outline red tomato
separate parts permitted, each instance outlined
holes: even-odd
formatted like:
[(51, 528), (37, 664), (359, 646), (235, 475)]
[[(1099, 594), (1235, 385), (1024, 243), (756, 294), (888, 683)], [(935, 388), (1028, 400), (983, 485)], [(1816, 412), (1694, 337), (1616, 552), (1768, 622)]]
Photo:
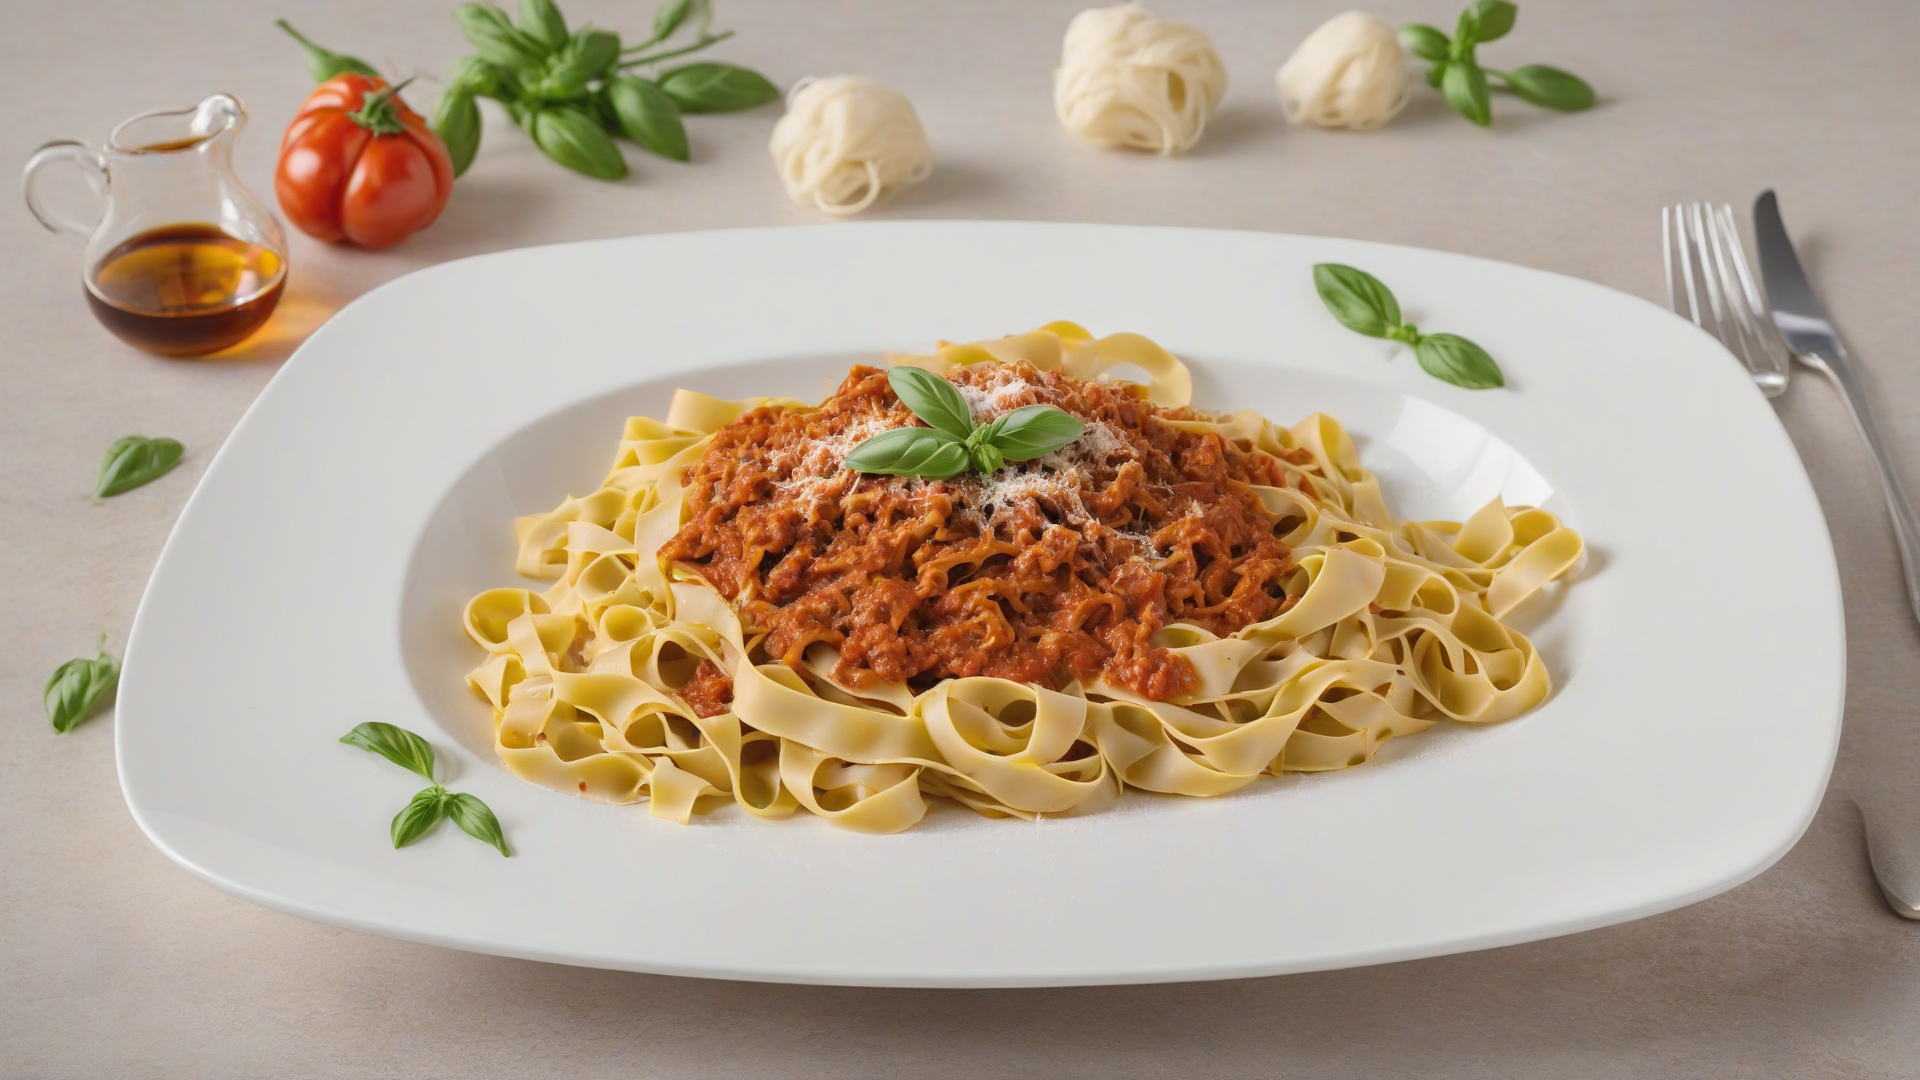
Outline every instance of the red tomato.
[(386, 248), (432, 223), (447, 203), (453, 183), (453, 166), (443, 143), (422, 118), (407, 108), (396, 95), (379, 98), (388, 85), (381, 79), (350, 72), (325, 81), (308, 98), (284, 135), (274, 184), (282, 210), (301, 231), (330, 243), (346, 240), (370, 249)]

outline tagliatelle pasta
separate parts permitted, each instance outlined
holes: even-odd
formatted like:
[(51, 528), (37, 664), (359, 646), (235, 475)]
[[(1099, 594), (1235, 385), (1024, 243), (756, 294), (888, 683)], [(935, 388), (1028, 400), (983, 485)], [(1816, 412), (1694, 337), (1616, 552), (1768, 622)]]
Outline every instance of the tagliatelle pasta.
[[(1201, 797), (1227, 794), (1266, 776), (1364, 764), (1386, 740), (1448, 720), (1479, 724), (1511, 719), (1541, 703), (1552, 685), (1535, 647), (1502, 619), (1581, 559), (1582, 539), (1546, 511), (1492, 501), (1463, 523), (1396, 521), (1342, 426), (1320, 414), (1285, 429), (1250, 411), (1215, 416), (1186, 409), (1192, 386), (1184, 364), (1137, 334), (1098, 338), (1062, 322), (1032, 333), (893, 359), (947, 376), (965, 393), (978, 421), (1033, 400), (1056, 402), (1088, 422), (1080, 444), (993, 474), (936, 481), (848, 474), (838, 465), (858, 434), (912, 422), (874, 374), (859, 368), (824, 406), (774, 399), (727, 401), (679, 390), (665, 419), (631, 418), (602, 487), (518, 522), (520, 573), (555, 580), (548, 590), (490, 589), (468, 603), (466, 631), (488, 654), (468, 683), (494, 707), (500, 758), (519, 777), (605, 803), (648, 802), (651, 815), (685, 823), (699, 807), (731, 801), (753, 817), (783, 818), (802, 808), (841, 827), (880, 834), (912, 827), (937, 797), (994, 817), (1036, 818), (1099, 811), (1127, 789)], [(1147, 371), (1145, 388), (1106, 380), (1117, 364)], [(784, 457), (767, 448), (797, 431), (817, 432)]]

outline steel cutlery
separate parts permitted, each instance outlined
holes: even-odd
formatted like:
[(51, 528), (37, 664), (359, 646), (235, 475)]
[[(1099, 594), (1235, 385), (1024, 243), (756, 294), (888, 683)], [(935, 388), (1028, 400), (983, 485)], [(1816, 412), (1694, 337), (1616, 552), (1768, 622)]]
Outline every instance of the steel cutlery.
[(1721, 340), (1748, 369), (1755, 383), (1767, 397), (1776, 397), (1787, 389), (1791, 362), (1783, 344), (1769, 326), (1766, 306), (1756, 285), (1730, 207), (1693, 202), (1662, 208), (1662, 232), (1669, 306)]
[(1920, 620), (1920, 523), (1876, 425), (1856, 364), (1845, 348), (1832, 321), (1810, 285), (1786, 231), (1775, 194), (1770, 189), (1759, 196), (1753, 210), (1761, 273), (1773, 323), (1794, 353), (1802, 362), (1826, 375), (1835, 383), (1873, 462), (1889, 509), (1913, 613)]

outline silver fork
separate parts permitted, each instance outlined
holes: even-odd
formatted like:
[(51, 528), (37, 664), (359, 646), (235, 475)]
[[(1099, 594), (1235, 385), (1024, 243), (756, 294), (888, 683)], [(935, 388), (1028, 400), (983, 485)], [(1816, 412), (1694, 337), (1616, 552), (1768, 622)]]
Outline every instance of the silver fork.
[(1774, 327), (1751, 271), (1730, 207), (1693, 202), (1662, 208), (1661, 219), (1669, 309), (1686, 316), (1720, 340), (1746, 366), (1757, 385), (1768, 398), (1780, 396), (1788, 387), (1790, 362), (1786, 347)]

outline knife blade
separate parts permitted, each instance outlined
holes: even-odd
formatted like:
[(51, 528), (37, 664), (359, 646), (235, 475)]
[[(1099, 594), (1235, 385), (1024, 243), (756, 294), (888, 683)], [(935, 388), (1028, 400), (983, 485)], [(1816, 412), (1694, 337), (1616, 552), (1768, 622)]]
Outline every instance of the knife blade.
[(1770, 188), (1755, 200), (1753, 216), (1761, 273), (1772, 320), (1795, 353), (1832, 362), (1842, 351), (1835, 325), (1813, 290), (1795, 252), (1781, 216), (1776, 195)]
[(1908, 590), (1909, 604), (1916, 618), (1920, 620), (1920, 521), (1874, 419), (1868, 392), (1831, 319), (1811, 287), (1785, 229), (1774, 192), (1768, 189), (1755, 200), (1753, 216), (1763, 279), (1772, 320), (1800, 360), (1827, 375), (1836, 385), (1872, 460), (1886, 500)]

